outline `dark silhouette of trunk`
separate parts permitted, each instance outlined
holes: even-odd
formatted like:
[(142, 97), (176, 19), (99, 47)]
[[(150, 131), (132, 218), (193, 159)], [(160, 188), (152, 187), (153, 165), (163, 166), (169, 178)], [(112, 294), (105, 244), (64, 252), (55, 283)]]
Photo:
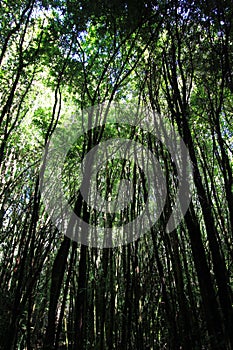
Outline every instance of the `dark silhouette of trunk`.
[(75, 333), (74, 346), (73, 350), (79, 349), (81, 350), (85, 349), (83, 341), (84, 341), (84, 332), (86, 320), (85, 321), (86, 315), (86, 293), (87, 271), (87, 259), (88, 255), (87, 253), (88, 251), (86, 246), (82, 245), (81, 248), (79, 264), (79, 268), (78, 287), (76, 299), (75, 304)]
[(191, 203), (190, 210), (186, 213), (185, 220), (189, 234), (194, 262), (200, 287), (201, 297), (202, 295), (203, 306), (207, 327), (209, 335), (209, 339), (212, 349), (225, 349), (225, 347), (222, 343), (223, 337), (223, 331), (222, 326), (221, 315), (219, 312), (219, 307), (216, 298), (215, 292), (212, 284), (210, 272), (207, 263), (204, 249), (201, 237), (201, 233), (199, 225), (193, 209)]
[(160, 279), (162, 298), (162, 305), (164, 305), (164, 307), (166, 318), (167, 326), (169, 333), (169, 346), (170, 348), (175, 350), (176, 349), (178, 350), (180, 346), (180, 342), (178, 334), (177, 327), (175, 319), (175, 313), (172, 306), (171, 299), (169, 296), (168, 287), (166, 283), (166, 279), (163, 266), (161, 259), (159, 255), (158, 248), (155, 236), (157, 232), (153, 229), (151, 230), (155, 259), (157, 268)]
[(53, 266), (51, 279), (50, 300), (48, 316), (48, 324), (45, 337), (43, 346), (44, 350), (53, 350), (55, 347), (55, 338), (57, 319), (57, 311), (58, 301), (60, 296), (62, 284), (64, 277), (64, 275), (66, 268), (70, 245), (70, 240), (65, 236), (62, 242), (55, 259)]

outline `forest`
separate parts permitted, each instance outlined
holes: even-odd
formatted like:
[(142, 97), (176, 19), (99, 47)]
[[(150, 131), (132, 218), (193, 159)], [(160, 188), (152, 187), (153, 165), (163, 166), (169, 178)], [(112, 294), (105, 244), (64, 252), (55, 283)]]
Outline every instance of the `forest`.
[(84, 0), (0, 0), (0, 349), (5, 350), (227, 350), (233, 349), (233, 5), (232, 0)]

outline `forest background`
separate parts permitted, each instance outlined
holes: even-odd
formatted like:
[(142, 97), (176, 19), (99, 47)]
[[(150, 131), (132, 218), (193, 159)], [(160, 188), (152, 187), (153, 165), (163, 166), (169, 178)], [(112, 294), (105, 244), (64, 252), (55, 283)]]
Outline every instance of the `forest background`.
[[(233, 296), (232, 292), (233, 254), (233, 185), (232, 176), (233, 128), (232, 124), (233, 104), (233, 5), (231, 0), (192, 1), (188, 0), (133, 1), (19, 0), (0, 0), (0, 7), (0, 222), (0, 349), (34, 349), (143, 349), (233, 349)], [(69, 238), (57, 229), (41, 198), (40, 185), (41, 160), (47, 143), (56, 130), (71, 118), (80, 118), (80, 112), (92, 106), (97, 106), (107, 101), (148, 108), (169, 122), (182, 138), (188, 150), (192, 164), (194, 186), (189, 207), (181, 222), (172, 232), (166, 232), (166, 225), (174, 207), (179, 184), (176, 167), (167, 147), (150, 133), (136, 127), (112, 124), (92, 129), (80, 137), (67, 155), (62, 179), (65, 193), (75, 212), (87, 222), (111, 226), (128, 222), (140, 214), (148, 197), (148, 184), (143, 172), (131, 161), (109, 159), (99, 185), (104, 196), (116, 196), (117, 189), (116, 182), (123, 177), (131, 182), (136, 189), (131, 204), (117, 214), (117, 223), (112, 215), (99, 217), (98, 212), (90, 210), (77, 188), (76, 169), (77, 158), (81, 162), (87, 153), (101, 141), (116, 137), (127, 137), (146, 147), (157, 157), (166, 180), (167, 193), (163, 213), (144, 235), (128, 244), (102, 249), (81, 244)]]

